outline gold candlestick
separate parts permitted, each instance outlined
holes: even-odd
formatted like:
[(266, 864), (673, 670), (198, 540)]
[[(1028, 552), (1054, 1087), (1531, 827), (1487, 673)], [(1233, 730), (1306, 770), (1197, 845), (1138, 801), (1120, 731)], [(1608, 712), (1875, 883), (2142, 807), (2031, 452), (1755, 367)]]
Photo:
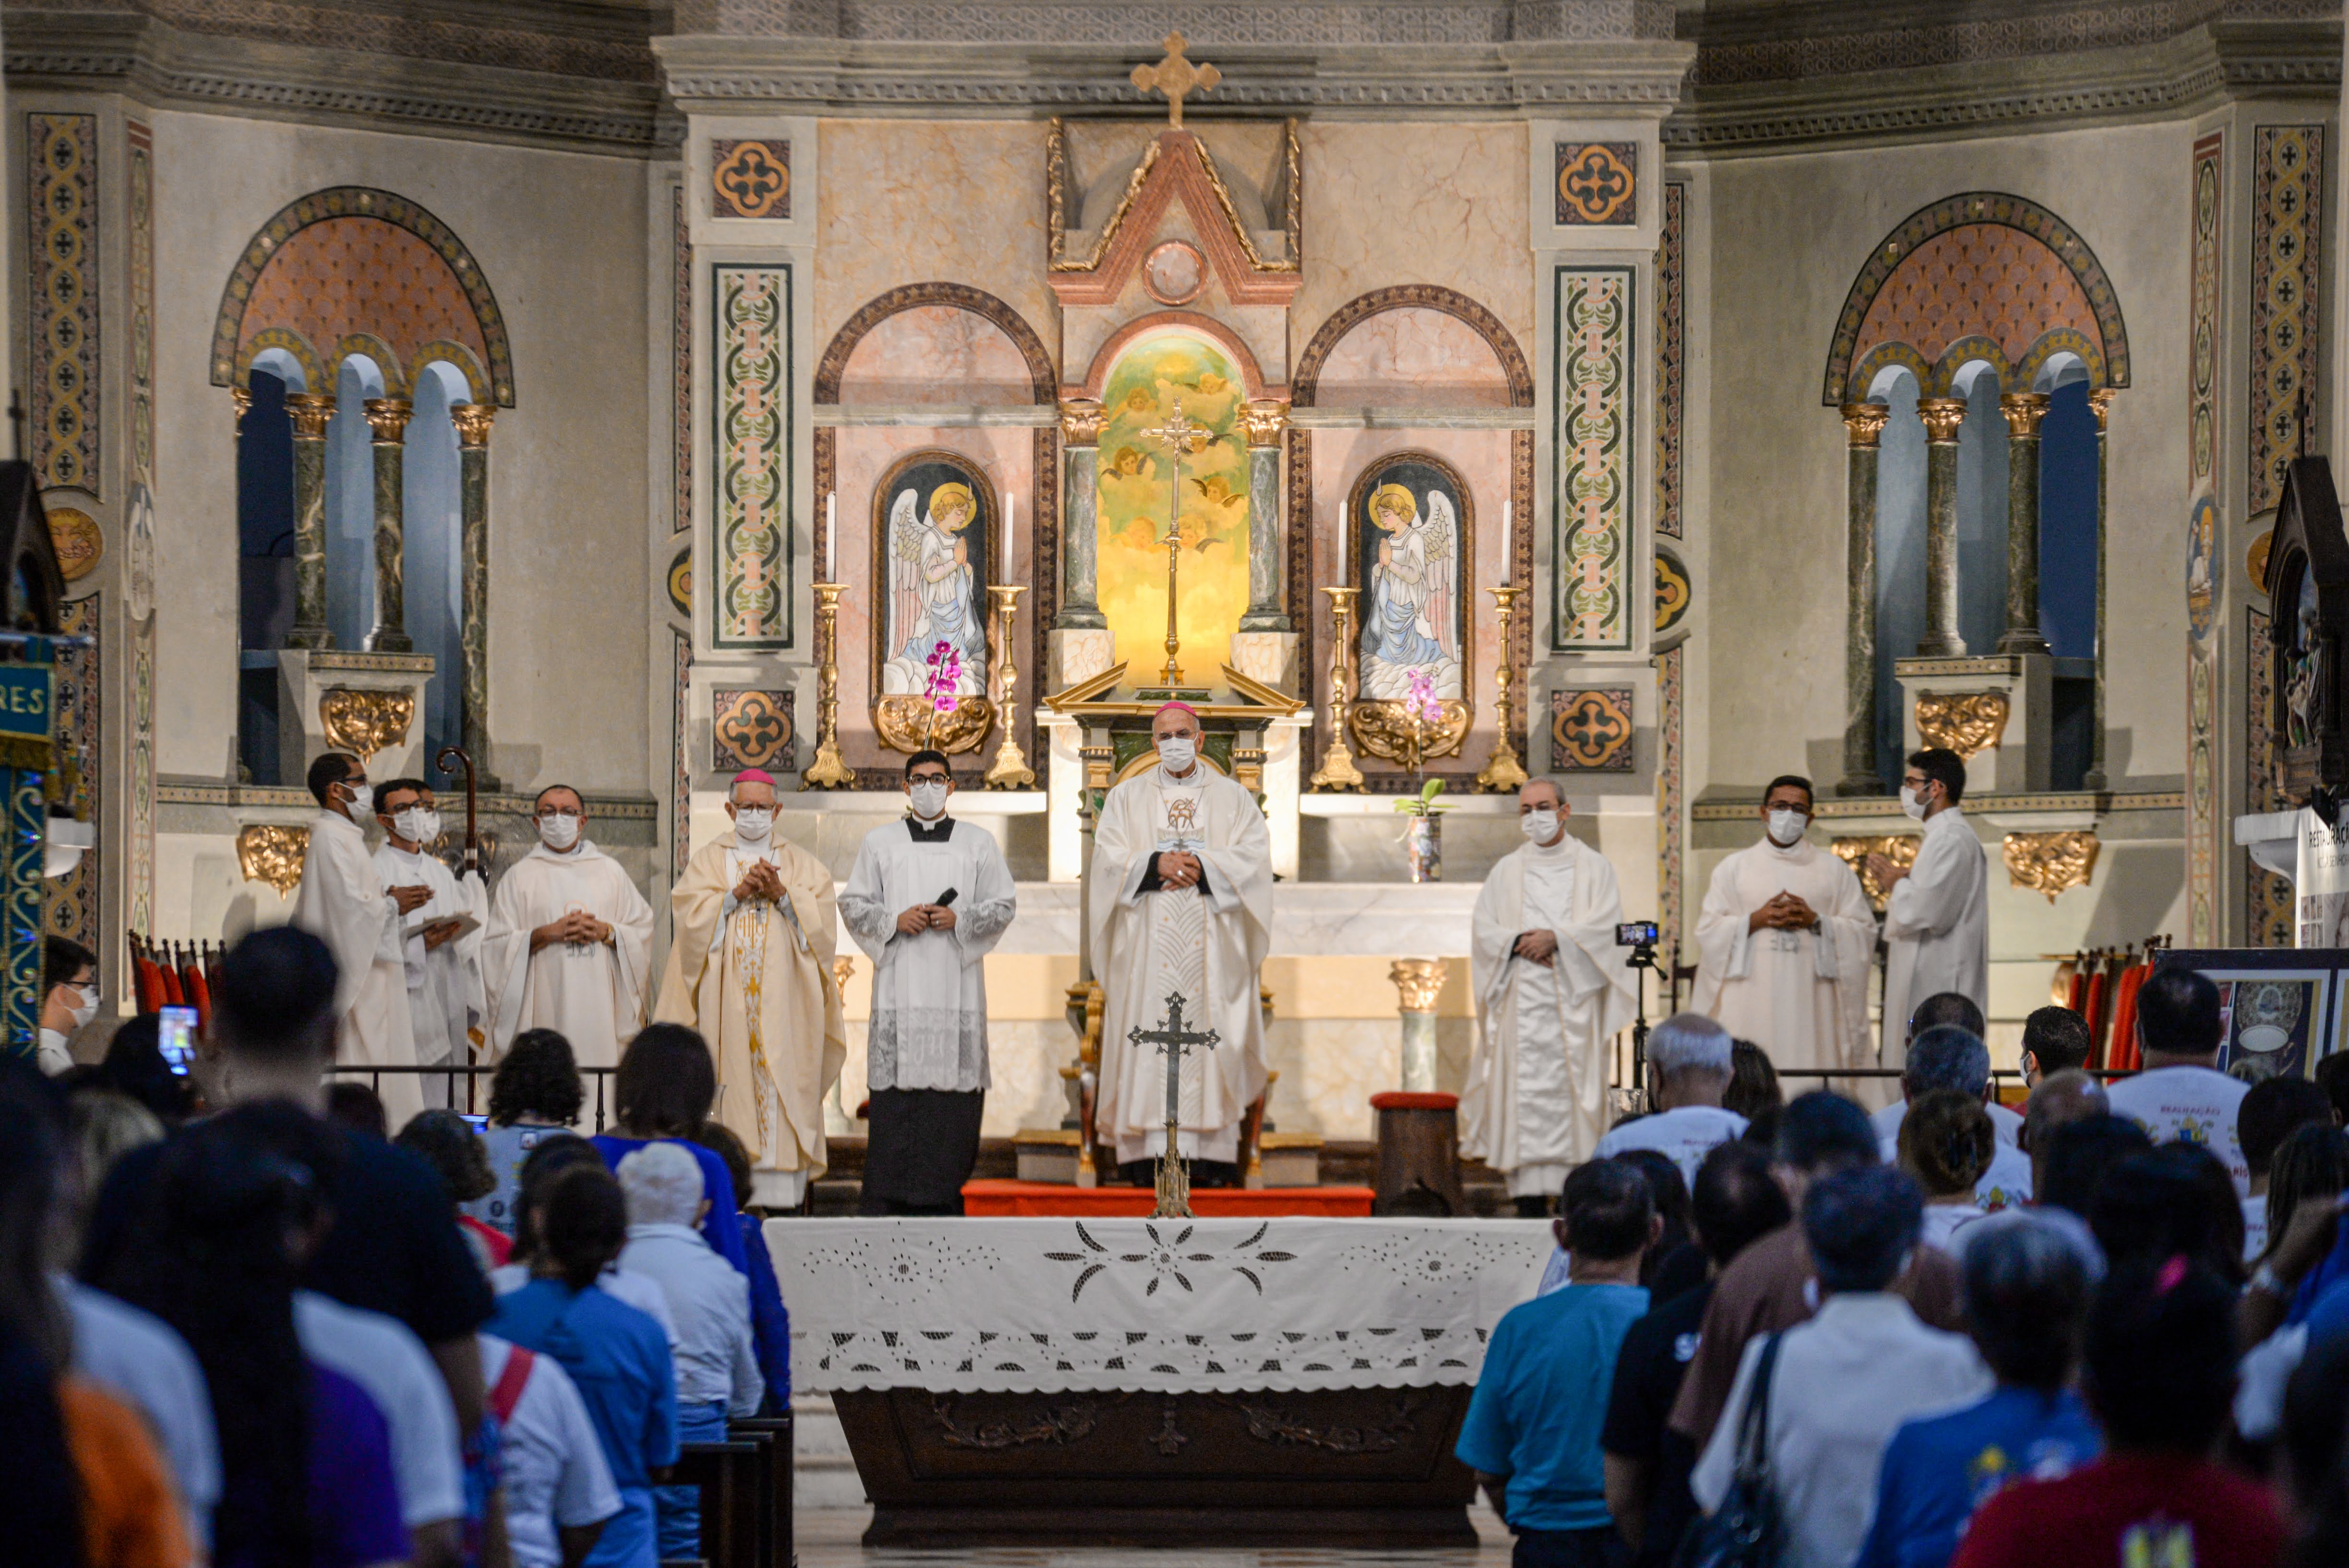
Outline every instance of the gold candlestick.
[(1037, 776), (1026, 763), (1022, 748), (1017, 744), (1013, 722), (1017, 673), (1014, 634), (1018, 597), (1027, 590), (1026, 585), (999, 585), (988, 588), (994, 600), (999, 624), (997, 661), (999, 684), (998, 708), (1003, 733), (1000, 747), (983, 780), (990, 790), (1032, 788)]
[(812, 583), (816, 600), (819, 654), (818, 746), (814, 761), (802, 775), (802, 788), (808, 789), (831, 789), (853, 786), (856, 774), (845, 765), (837, 744), (837, 621), (839, 599), (845, 586), (840, 583)]
[(1514, 705), (1510, 693), (1513, 662), (1510, 626), (1516, 603), (1526, 591), (1523, 587), (1506, 586), (1486, 590), (1494, 596), (1499, 627), (1500, 658), (1495, 671), (1497, 737), (1493, 755), (1477, 777), (1478, 789), (1493, 792), (1513, 792), (1527, 781), (1528, 775), (1514, 749)]
[(1317, 791), (1362, 790), (1365, 779), (1356, 766), (1344, 737), (1348, 700), (1349, 652), (1353, 603), (1361, 590), (1350, 587), (1324, 587), (1320, 591), (1330, 598), (1333, 622), (1333, 639), (1330, 672), (1331, 735), (1320, 765), (1309, 781)]

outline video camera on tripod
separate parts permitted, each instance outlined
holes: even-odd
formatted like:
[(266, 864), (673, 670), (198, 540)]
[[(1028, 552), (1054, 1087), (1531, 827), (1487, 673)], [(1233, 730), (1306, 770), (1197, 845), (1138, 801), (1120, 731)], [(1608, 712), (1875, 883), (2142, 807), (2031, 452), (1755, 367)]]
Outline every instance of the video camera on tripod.
[[(1661, 971), (1655, 946), (1660, 939), (1660, 928), (1656, 921), (1620, 923), (1616, 927), (1615, 944), (1630, 950), (1624, 965), (1636, 971)], [(1635, 975), (1635, 1019), (1632, 1028), (1633, 1057), (1631, 1084), (1627, 1093), (1633, 1112), (1646, 1109), (1645, 1047), (1651, 1029), (1644, 1012), (1644, 978)]]

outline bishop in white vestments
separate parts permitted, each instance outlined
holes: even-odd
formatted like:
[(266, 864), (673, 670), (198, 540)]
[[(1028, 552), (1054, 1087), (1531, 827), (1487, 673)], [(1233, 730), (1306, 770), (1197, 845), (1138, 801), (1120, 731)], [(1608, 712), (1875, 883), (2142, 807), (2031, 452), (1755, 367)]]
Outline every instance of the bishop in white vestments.
[[(1273, 886), (1268, 828), (1254, 796), (1200, 756), (1201, 727), (1195, 709), (1170, 702), (1153, 717), (1156, 765), (1114, 786), (1103, 803), (1088, 878), (1087, 917), (1093, 963), (1105, 995), (1095, 1127), (1123, 1166), (1164, 1153), (1166, 1057), (1153, 1045), (1133, 1043), (1129, 1031), (1163, 1027), (1171, 995), (1185, 998), (1184, 1028), (1216, 1032), (1216, 1045), (1186, 1050), (1180, 1064), (1177, 1150), (1186, 1158), (1236, 1167), (1240, 1122), (1267, 1085), (1258, 970), (1268, 949)], [(1237, 1179), (1209, 1167), (1194, 1173), (1197, 1185)]]
[(909, 758), (905, 775), (911, 814), (866, 836), (839, 900), (843, 923), (874, 964), (867, 1049), (869, 1139), (860, 1212), (867, 1215), (959, 1215), (964, 1212), (961, 1190), (975, 1165), (989, 1074), (984, 960), (1016, 914), (1016, 888), (994, 836), (946, 814), (953, 783), (945, 754), (925, 749)]
[[(489, 902), (480, 874), (471, 871), (460, 881), (440, 859), (426, 851), (443, 830), (432, 792), (419, 779), (388, 781), (378, 792), (377, 815), (388, 836), (373, 858), (378, 875), (399, 912), (404, 965), (416, 1056), (420, 1066), (471, 1065), (472, 1032), (482, 1026), (485, 1002), (480, 963), (481, 927)], [(426, 1074), (421, 1082), (426, 1106), (448, 1109), (456, 1099), (450, 1076)]]
[[(417, 1066), (397, 903), (385, 892), (360, 825), (372, 813), (373, 793), (358, 758), (343, 753), (323, 753), (309, 769), (308, 785), (322, 809), (314, 820), (290, 923), (323, 940), (336, 962), (337, 1065), (411, 1068)], [(413, 1072), (385, 1075), (376, 1085), (394, 1132), (423, 1108), (421, 1087)]]
[(1881, 854), (1869, 857), (1878, 885), (1890, 889), (1883, 934), (1889, 944), (1881, 1031), (1883, 1066), (1905, 1067), (1907, 1025), (1910, 1009), (1923, 998), (1947, 991), (1967, 996), (1978, 1009), (1987, 1009), (1988, 854), (1959, 807), (1964, 787), (1964, 763), (1950, 749), (1932, 748), (1911, 754), (1904, 778), (1900, 799), (1905, 811), (1925, 822), (1922, 841), (1913, 867), (1900, 869)]
[(1495, 864), (1479, 893), (1472, 925), (1472, 982), (1478, 1006), (1478, 1036), (1461, 1100), (1461, 1151), (1503, 1172), (1522, 1212), (1539, 1214), (1558, 1193), (1569, 1166), (1590, 1158), (1607, 1126), (1606, 1086), (1611, 1037), (1633, 1018), (1635, 975), (1614, 940), (1622, 908), (1616, 875), (1604, 857), (1573, 839), (1565, 827), (1569, 810), (1553, 781), (1537, 778), (1519, 790), (1520, 824), (1527, 841)]
[(654, 924), (652, 909), (622, 867), (583, 836), (586, 814), (581, 797), (569, 786), (556, 785), (541, 791), (533, 810), (540, 843), (502, 874), (492, 901), (481, 952), (493, 1054), (501, 1055), (517, 1034), (530, 1028), (552, 1028), (568, 1038), (579, 1067), (616, 1067), (622, 1045), (643, 1025), (649, 985), (648, 959)]
[(1780, 1070), (1873, 1067), (1866, 1008), (1876, 932), (1875, 918), (1857, 876), (1840, 859), (1806, 840), (1814, 806), (1809, 780), (1785, 775), (1769, 785), (1761, 807), (1764, 841), (1726, 857), (1714, 871), (1696, 926), (1700, 966), (1691, 1006), (1718, 1020), (1732, 1037), (1759, 1044)]

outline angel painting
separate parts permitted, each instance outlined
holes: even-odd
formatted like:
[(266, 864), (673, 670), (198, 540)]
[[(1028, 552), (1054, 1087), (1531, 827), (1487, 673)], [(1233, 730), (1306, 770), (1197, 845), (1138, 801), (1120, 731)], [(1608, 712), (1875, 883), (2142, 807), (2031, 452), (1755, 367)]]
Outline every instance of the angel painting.
[(1458, 576), (1463, 550), (1455, 492), (1448, 476), (1423, 462), (1394, 463), (1370, 491), (1361, 510), (1363, 622), (1360, 645), (1360, 693), (1365, 700), (1399, 701), (1409, 692), (1414, 674), (1428, 677), (1438, 698), (1463, 696)]
[(889, 502), (882, 555), (887, 598), (883, 615), (887, 655), (881, 673), (884, 695), (924, 694), (932, 655), (941, 643), (953, 649), (961, 662), (957, 696), (984, 695), (987, 679), (987, 644), (982, 599), (984, 530), (972, 530), (981, 512), (973, 481), (945, 463), (928, 462), (898, 474)]

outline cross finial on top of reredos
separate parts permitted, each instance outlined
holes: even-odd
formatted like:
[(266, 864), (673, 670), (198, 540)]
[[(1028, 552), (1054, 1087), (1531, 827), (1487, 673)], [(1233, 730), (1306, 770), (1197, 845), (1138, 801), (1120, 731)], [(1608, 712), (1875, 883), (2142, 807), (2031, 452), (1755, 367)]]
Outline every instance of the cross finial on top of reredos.
[(1188, 93), (1211, 91), (1220, 81), (1220, 71), (1212, 64), (1195, 65), (1185, 57), (1185, 40), (1179, 32), (1171, 32), (1164, 41), (1166, 56), (1156, 66), (1136, 66), (1129, 77), (1135, 88), (1146, 94), (1153, 91), (1163, 93), (1168, 98), (1171, 127), (1179, 130), (1183, 125), (1184, 99)]

